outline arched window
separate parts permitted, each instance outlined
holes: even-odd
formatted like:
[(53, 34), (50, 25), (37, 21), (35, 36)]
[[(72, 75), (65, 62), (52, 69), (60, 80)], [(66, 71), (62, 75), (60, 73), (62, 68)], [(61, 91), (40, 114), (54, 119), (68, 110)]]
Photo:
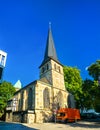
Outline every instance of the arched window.
[(57, 95), (57, 101), (58, 107), (63, 108), (64, 104), (63, 103), (63, 95), (61, 91), (59, 91)]
[(28, 99), (28, 109), (32, 109), (32, 104), (33, 98), (32, 100), (33, 94), (32, 88), (29, 88)]
[(45, 108), (50, 108), (50, 97), (48, 88), (45, 88), (43, 92), (43, 97), (44, 105), (43, 103), (44, 107)]

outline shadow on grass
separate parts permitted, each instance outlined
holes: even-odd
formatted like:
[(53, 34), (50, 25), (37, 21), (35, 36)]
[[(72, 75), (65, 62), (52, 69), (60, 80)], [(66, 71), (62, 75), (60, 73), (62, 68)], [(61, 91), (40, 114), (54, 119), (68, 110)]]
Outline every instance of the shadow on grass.
[(39, 130), (37, 129), (28, 127), (23, 125), (24, 124), (16, 123), (12, 123), (4, 122), (0, 122), (0, 130)]

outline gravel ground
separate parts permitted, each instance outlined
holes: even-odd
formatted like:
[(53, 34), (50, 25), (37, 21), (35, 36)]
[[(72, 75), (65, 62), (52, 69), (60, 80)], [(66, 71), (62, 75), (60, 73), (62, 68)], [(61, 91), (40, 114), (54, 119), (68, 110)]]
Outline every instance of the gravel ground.
[(91, 130), (100, 130), (100, 122), (90, 122), (84, 121), (80, 121), (76, 123), (59, 124), (57, 123), (50, 123), (36, 124), (38, 123), (32, 124), (24, 124), (27, 126), (31, 128), (33, 128), (39, 130), (88, 130), (86, 129)]

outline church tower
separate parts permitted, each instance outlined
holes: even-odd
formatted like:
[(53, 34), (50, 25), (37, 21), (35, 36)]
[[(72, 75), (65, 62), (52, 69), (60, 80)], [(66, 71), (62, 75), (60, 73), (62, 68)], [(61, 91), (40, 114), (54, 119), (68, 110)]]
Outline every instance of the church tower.
[(49, 27), (48, 33), (46, 46), (44, 58), (42, 63), (39, 68), (40, 68), (40, 80), (44, 80), (44, 79), (48, 81), (48, 83), (49, 83), (55, 88), (62, 89), (60, 90), (65, 90), (64, 79), (63, 66), (59, 61), (57, 57), (56, 51), (53, 38), (50, 24)]

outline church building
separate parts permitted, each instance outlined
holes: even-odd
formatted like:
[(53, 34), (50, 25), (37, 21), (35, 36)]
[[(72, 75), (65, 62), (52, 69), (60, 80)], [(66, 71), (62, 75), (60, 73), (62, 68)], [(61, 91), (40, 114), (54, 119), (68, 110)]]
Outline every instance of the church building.
[(57, 57), (56, 51), (52, 34), (51, 27), (49, 27), (47, 39), (46, 47), (43, 61), (39, 67), (40, 72), (39, 76), (40, 76), (39, 80), (34, 81), (22, 88), (17, 91), (16, 92), (11, 100), (8, 101), (8, 105), (6, 109), (6, 121), (18, 122), (33, 123), (39, 123), (46, 122), (50, 120), (57, 109), (62, 108), (68, 107), (68, 97), (69, 93), (66, 91), (64, 81), (63, 65), (60, 63)]

